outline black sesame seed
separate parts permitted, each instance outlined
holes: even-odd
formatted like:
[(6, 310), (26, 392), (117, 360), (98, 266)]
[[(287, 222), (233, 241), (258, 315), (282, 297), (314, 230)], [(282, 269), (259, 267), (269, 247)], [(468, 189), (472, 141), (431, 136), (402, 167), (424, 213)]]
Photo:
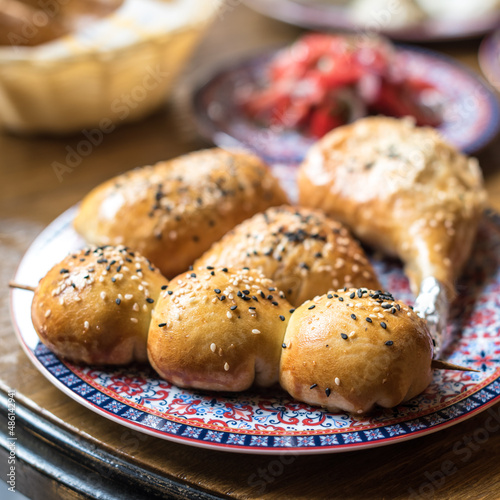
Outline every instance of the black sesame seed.
[(244, 294), (241, 298), (245, 301), (250, 301), (251, 299), (251, 298), (245, 295)]
[(153, 299), (149, 297), (147, 299), (146, 297), (146, 302), (150, 303), (154, 303), (154, 299)]
[(275, 306), (278, 306), (278, 302), (274, 301), (272, 301), (271, 304)]
[(347, 340), (348, 338), (347, 334), (343, 333), (341, 333), (341, 335), (342, 339)]
[(120, 297), (119, 299), (118, 297), (115, 302), (116, 302), (117, 305), (120, 305), (121, 301)]
[(344, 301), (343, 297), (339, 297), (338, 300), (342, 302)]
[(166, 323), (162, 323), (158, 324), (158, 327), (165, 327), (166, 325)]
[(333, 297), (333, 295), (332, 294), (328, 294), (327, 297), (328, 299), (332, 299)]
[(206, 269), (208, 270), (212, 270), (215, 268), (212, 266), (207, 266)]
[(286, 349), (285, 348), (287, 347), (286, 344), (287, 343), (282, 343), (282, 348)]
[(279, 316), (279, 317), (281, 321), (285, 321), (285, 317), (282, 315)]
[(216, 274), (214, 273), (216, 272), (212, 271), (209, 273), (213, 276)]
[(292, 313), (296, 310), (294, 309), (290, 309), (289, 312)]
[(172, 295), (173, 293), (172, 289), (171, 291), (170, 289), (167, 293), (169, 294), (167, 295)]
[(192, 278), (196, 278), (196, 273), (191, 273), (190, 276)]
[(60, 271), (60, 274), (64, 274), (69, 273), (69, 270), (64, 268), (63, 267)]
[(250, 291), (248, 290), (243, 290), (243, 294), (248, 295), (250, 294)]
[(357, 292), (358, 298), (362, 298), (363, 294), (363, 290), (362, 289), (358, 289)]
[(325, 391), (326, 396), (329, 397), (331, 393), (331, 392), (330, 388), (326, 388)]
[(395, 314), (396, 313), (396, 309), (394, 307), (391, 311), (392, 314)]
[(276, 288), (271, 287), (269, 288), (267, 289), (272, 292), (276, 291)]
[(355, 292), (352, 292), (349, 297), (351, 298), (349, 299), (354, 299), (354, 298), (356, 294)]
[(311, 390), (315, 388), (316, 386), (317, 388), (317, 384), (315, 383), (316, 384), (312, 384), (310, 387)]
[(236, 309), (237, 307), (237, 305), (234, 305), (230, 307), (230, 311), (231, 309), (232, 311)]
[(215, 291), (214, 292), (217, 294), (221, 293), (221, 290), (217, 288), (213, 290)]
[(163, 290), (167, 289), (168, 285), (163, 285), (161, 288), (161, 290)]
[(253, 306), (251, 306), (250, 305), (249, 310), (254, 310), (257, 308)]
[(264, 293), (264, 292), (261, 291), (260, 294), (263, 299), (267, 298), (266, 297)]
[(273, 299), (273, 295), (268, 295), (267, 298), (268, 300), (272, 300)]
[(253, 300), (258, 302), (258, 298), (254, 295), (252, 297)]
[(380, 325), (384, 330), (385, 328), (386, 330), (387, 326), (385, 322), (381, 322)]
[(366, 320), (367, 322), (372, 323), (372, 319), (369, 317), (367, 317)]
[(386, 341), (385, 344), (385, 345), (390, 346), (394, 345), (393, 344), (393, 341), (389, 340), (390, 341)]
[(353, 314), (351, 314), (351, 318), (354, 320), (356, 320), (356, 316), (353, 312)]
[(112, 277), (111, 280), (113, 283), (116, 282), (116, 278), (114, 277)]
[(238, 290), (237, 295), (238, 297), (242, 297), (243, 296), (242, 292)]
[(309, 305), (308, 309), (311, 310), (315, 308), (315, 305), (314, 304), (310, 306)]
[(219, 298), (220, 301), (224, 301), (226, 298), (226, 296), (225, 295), (221, 295)]
[(227, 273), (228, 271), (228, 269), (226, 268), (222, 268), (222, 271)]

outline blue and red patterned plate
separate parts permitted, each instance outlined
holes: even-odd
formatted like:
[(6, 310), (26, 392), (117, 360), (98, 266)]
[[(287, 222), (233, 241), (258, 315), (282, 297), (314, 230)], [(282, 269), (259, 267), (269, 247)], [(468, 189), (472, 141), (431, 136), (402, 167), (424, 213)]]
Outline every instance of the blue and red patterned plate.
[[(280, 128), (264, 128), (247, 116), (242, 110), (237, 97), (242, 88), (258, 85), (267, 79), (265, 73), (267, 65), (277, 51), (273, 51), (250, 59), (217, 74), (195, 92), (193, 100), (194, 115), (200, 133), (221, 147), (243, 147), (253, 151), (270, 163), (296, 164), (301, 161), (315, 140), (294, 130), (284, 131)], [(498, 133), (500, 126), (500, 109), (497, 96), (479, 76), (450, 58), (430, 50), (399, 45), (396, 55), (407, 76), (421, 79), (433, 85), (442, 97), (442, 124), (438, 128), (447, 140), (466, 153), (476, 152), (490, 142)]]
[[(244, 453), (281, 453), (286, 450), (307, 454), (337, 452), (379, 446), (406, 440), (434, 432), (462, 421), (500, 401), (500, 218), (485, 216), (481, 224), (473, 255), (459, 286), (460, 295), (455, 303), (450, 324), (455, 340), (444, 356), (452, 362), (480, 370), (480, 372), (435, 371), (432, 383), (424, 393), (410, 401), (391, 410), (379, 410), (369, 416), (355, 417), (345, 413), (332, 413), (295, 401), (279, 389), (238, 393), (220, 393), (181, 389), (159, 378), (149, 367), (105, 368), (80, 366), (61, 360), (40, 343), (32, 324), (30, 312), (32, 293), (24, 290), (12, 290), (12, 315), (19, 339), (27, 355), (44, 376), (58, 388), (84, 406), (117, 423), (157, 437), (195, 446)], [(42, 232), (24, 256), (15, 278), (18, 283), (34, 285), (51, 267), (68, 253), (83, 246), (83, 242), (70, 225), (77, 209), (73, 208), (63, 214)], [(404, 300), (413, 301), (407, 282), (398, 264), (392, 261), (374, 261), (376, 269), (385, 287)]]

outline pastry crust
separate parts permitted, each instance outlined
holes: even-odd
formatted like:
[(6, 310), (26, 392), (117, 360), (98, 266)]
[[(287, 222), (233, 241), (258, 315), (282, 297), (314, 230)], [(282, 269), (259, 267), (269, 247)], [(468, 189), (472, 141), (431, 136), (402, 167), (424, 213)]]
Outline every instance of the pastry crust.
[(363, 286), (376, 289), (380, 287), (374, 271), (362, 249), (342, 224), (327, 217), (321, 211), (287, 206), (271, 208), (241, 223), (217, 242), (195, 263), (196, 267), (210, 266), (247, 267), (257, 269), (274, 281), (279, 288), (284, 291), (289, 302), (297, 306), (305, 301), (330, 290), (342, 287), (358, 287)]
[(476, 160), (465, 156), (444, 141), (436, 130), (426, 127), (416, 127), (410, 119), (397, 119), (385, 117), (370, 117), (337, 129), (325, 136), (312, 147), (300, 168), (298, 179), (300, 204), (323, 209), (326, 213), (346, 224), (360, 240), (403, 260), (414, 294), (418, 292), (422, 280), (432, 275), (447, 287), (449, 298), (455, 296), (454, 284), (469, 255), (486, 199), (481, 172)]
[(297, 400), (324, 407), (333, 412), (344, 411), (361, 414), (372, 410), (376, 405), (389, 408), (414, 397), (426, 389), (432, 378), (431, 362), (433, 354), (432, 340), (425, 322), (404, 303), (394, 300), (390, 294), (363, 289), (332, 292), (305, 303), (296, 310), (289, 322), (285, 336), (280, 368), (280, 384)]
[(151, 312), (162, 288), (169, 283), (148, 260), (125, 247), (92, 247), (70, 254), (50, 270), (40, 282), (35, 292), (32, 304), (32, 321), (41, 341), (55, 354), (75, 362), (100, 365), (106, 364), (121, 365), (134, 361), (147, 362), (147, 338), (151, 317)]
[(162, 292), (152, 318), (148, 341), (148, 352), (150, 363), (161, 377), (180, 387), (222, 391), (242, 391), (253, 385), (264, 387), (277, 383), (281, 347), (291, 307), (274, 283), (255, 270), (236, 270), (208, 267), (185, 273), (173, 280), (166, 291)]
[(215, 148), (185, 155), (172, 160), (133, 170), (108, 181), (99, 186), (86, 196), (74, 221), (75, 229), (89, 242), (95, 244), (124, 244), (138, 251), (157, 265), (165, 276), (170, 278), (185, 270), (205, 251), (235, 225), (256, 213), (274, 205), (279, 205), (287, 202), (287, 197), (265, 164), (255, 156), (242, 152), (230, 152)]

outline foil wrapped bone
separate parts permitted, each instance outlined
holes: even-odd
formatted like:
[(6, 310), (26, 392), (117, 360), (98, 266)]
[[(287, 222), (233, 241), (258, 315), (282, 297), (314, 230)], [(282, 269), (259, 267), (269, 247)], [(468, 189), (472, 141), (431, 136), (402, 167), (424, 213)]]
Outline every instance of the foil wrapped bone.
[(434, 358), (438, 359), (451, 341), (451, 334), (447, 328), (447, 323), (449, 307), (449, 303), (447, 297), (445, 287), (435, 277), (427, 277), (422, 281), (418, 295), (415, 301), (414, 308), (419, 316), (427, 321), (427, 324), (435, 345), (434, 352)]

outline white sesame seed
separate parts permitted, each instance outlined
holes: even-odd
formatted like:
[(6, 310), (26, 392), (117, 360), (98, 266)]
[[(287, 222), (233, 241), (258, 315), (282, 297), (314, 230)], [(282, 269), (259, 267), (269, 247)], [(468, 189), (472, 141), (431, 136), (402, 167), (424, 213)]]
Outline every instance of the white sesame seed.
[(226, 315), (228, 319), (231, 319), (232, 317), (232, 315), (230, 311), (227, 311)]
[(139, 311), (139, 305), (136, 303), (134, 303), (132, 307), (133, 310), (135, 311)]
[(125, 294), (124, 298), (127, 300), (131, 300), (133, 298), (133, 294)]
[(337, 376), (335, 379), (335, 383), (338, 387), (340, 384), (340, 380)]
[(226, 371), (230, 370), (228, 369), (230, 368), (228, 363), (226, 362), (224, 365), (224, 370)]
[(261, 333), (260, 330), (256, 329), (252, 329), (252, 333), (255, 334), (259, 334)]
[(100, 294), (101, 299), (104, 299), (102, 300), (106, 299), (106, 292), (104, 291), (103, 290)]
[(215, 353), (216, 351), (216, 345), (215, 343), (211, 343), (210, 348), (211, 351)]
[(51, 311), (49, 308), (45, 313), (45, 318), (48, 318), (50, 316), (51, 312)]
[(138, 319), (133, 317), (130, 318), (131, 322), (136, 323), (138, 323)]
[(90, 326), (88, 321), (85, 321), (84, 323), (84, 327), (87, 331), (88, 330)]

